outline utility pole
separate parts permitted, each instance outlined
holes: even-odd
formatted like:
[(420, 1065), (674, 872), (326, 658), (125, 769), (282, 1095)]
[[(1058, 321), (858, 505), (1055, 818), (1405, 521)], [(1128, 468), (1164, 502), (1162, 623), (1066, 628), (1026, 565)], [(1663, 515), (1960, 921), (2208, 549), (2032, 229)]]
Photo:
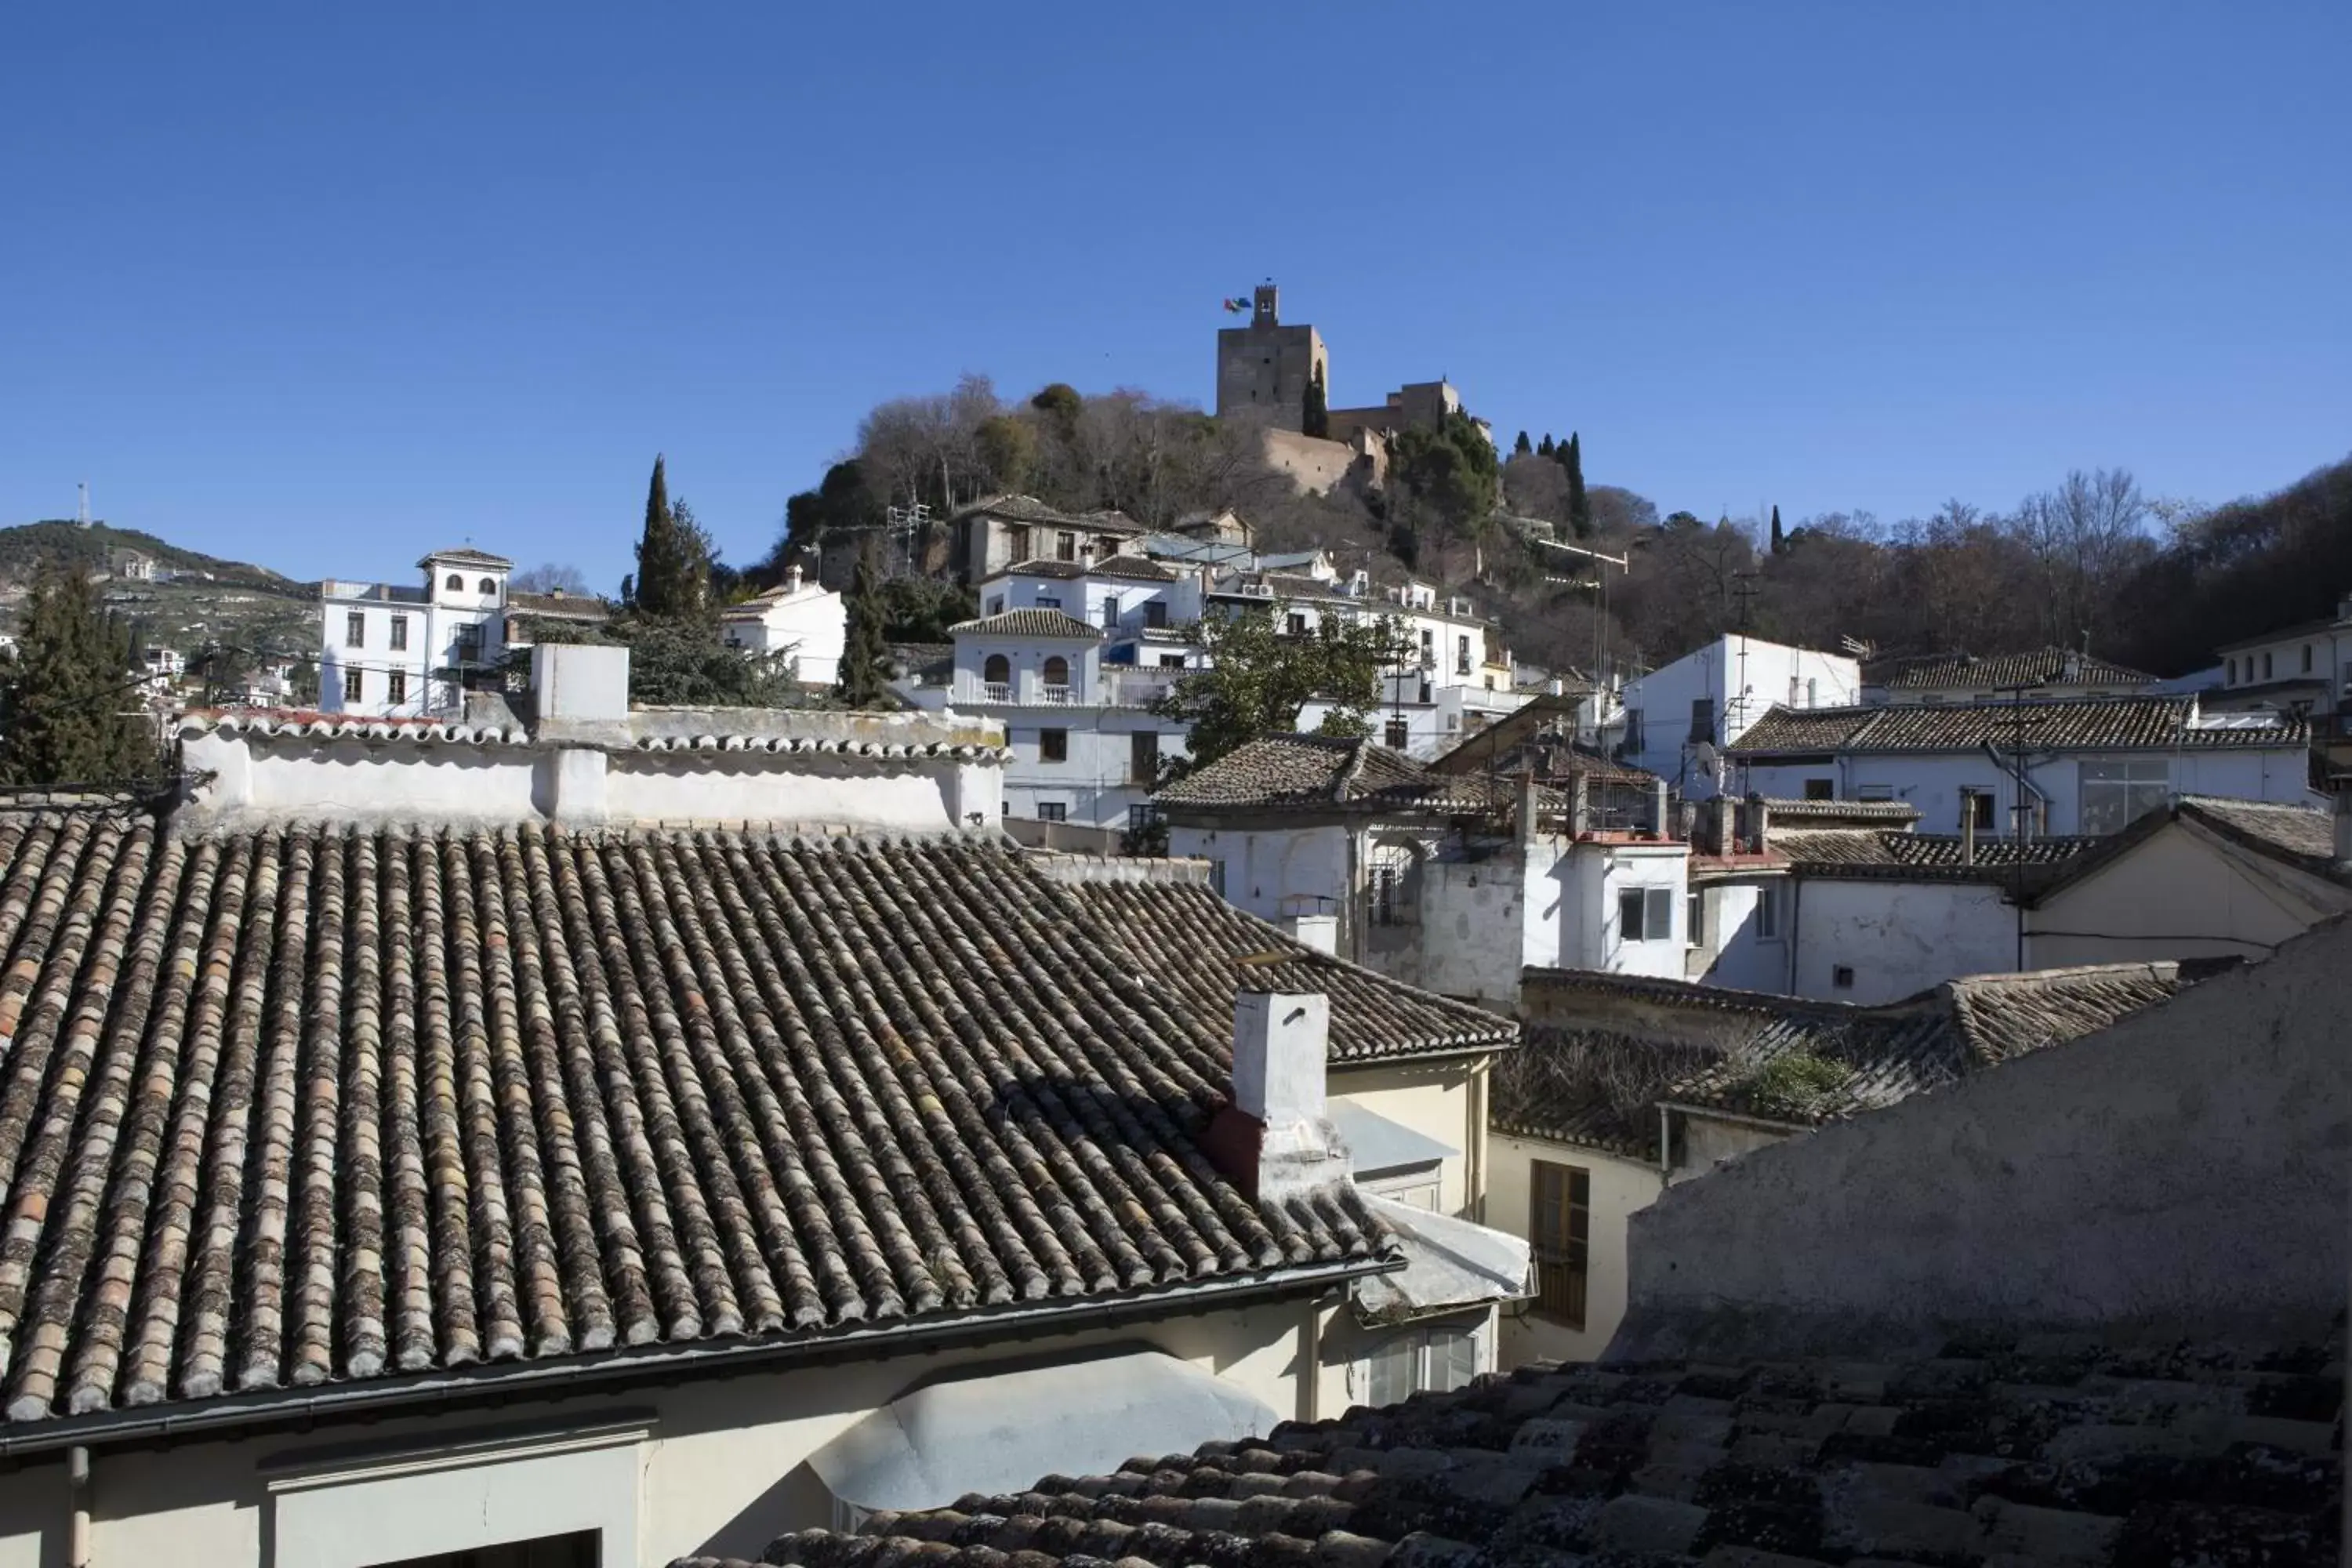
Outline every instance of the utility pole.
[[(1752, 626), (1752, 603), (1756, 590), (1755, 580), (1760, 574), (1751, 569), (1734, 573), (1734, 591), (1738, 602), (1738, 668), (1737, 701), (1739, 709), (1740, 728), (1744, 732), (1748, 713), (1749, 687), (1748, 667), (1749, 636)], [(1727, 702), (1720, 724), (1721, 738), (1718, 748), (1727, 748), (1732, 739), (1730, 706)], [(1738, 793), (1744, 797), (1748, 781), (1748, 767), (1742, 761)]]
[(1994, 689), (2009, 696), (2012, 743), (2011, 758), (2012, 790), (2012, 857), (2011, 900), (2015, 914), (2015, 970), (2021, 973), (2026, 968), (2026, 918), (2023, 900), (2027, 814), (2026, 799), (2027, 777), (2025, 740), (2028, 728), (2044, 721), (2040, 716), (2028, 720), (2023, 703), (2027, 693), (2043, 689), (2043, 682), (2029, 682)]

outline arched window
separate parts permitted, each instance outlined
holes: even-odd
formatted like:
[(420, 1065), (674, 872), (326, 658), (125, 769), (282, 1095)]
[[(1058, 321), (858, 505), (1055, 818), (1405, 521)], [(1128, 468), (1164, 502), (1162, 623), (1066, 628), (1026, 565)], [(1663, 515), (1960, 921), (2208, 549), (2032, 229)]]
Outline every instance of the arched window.
[(1052, 656), (1045, 660), (1044, 666), (1044, 681), (1048, 686), (1067, 686), (1069, 673), (1067, 660), (1060, 656)]
[(461, 574), (452, 573), (446, 578), (445, 586), (450, 592), (464, 592), (464, 582)]
[(1011, 676), (1009, 658), (1004, 654), (990, 654), (983, 663), (983, 680), (990, 684), (1009, 684)]
[(486, 576), (479, 579), (478, 591), (485, 595), (495, 595), (499, 590), (495, 579)]

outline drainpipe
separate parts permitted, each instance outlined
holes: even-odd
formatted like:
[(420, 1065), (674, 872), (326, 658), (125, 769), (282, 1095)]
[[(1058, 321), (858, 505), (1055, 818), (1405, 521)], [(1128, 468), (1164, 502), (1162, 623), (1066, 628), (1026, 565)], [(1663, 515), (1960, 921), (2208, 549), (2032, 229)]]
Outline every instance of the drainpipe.
[(1304, 1302), (1301, 1335), (1301, 1375), (1295, 1405), (1297, 1419), (1302, 1423), (1312, 1423), (1319, 1418), (1319, 1383), (1322, 1358), (1321, 1331), (1325, 1303), (1322, 1298), (1312, 1298)]
[(1787, 995), (1798, 995), (1799, 935), (1801, 929), (1801, 893), (1805, 879), (1792, 875), (1789, 879), (1791, 888), (1790, 908), (1787, 945), (1789, 956)]
[(67, 1545), (68, 1568), (89, 1568), (91, 1562), (90, 1539), (90, 1517), (91, 1470), (89, 1450), (86, 1446), (76, 1446), (68, 1449), (67, 1469), (70, 1510)]

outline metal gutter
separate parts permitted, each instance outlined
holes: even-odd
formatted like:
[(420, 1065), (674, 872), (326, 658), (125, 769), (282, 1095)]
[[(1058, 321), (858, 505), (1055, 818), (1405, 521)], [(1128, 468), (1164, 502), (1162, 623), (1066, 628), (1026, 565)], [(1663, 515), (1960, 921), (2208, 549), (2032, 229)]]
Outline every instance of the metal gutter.
[(444, 1370), (309, 1392), (277, 1390), (187, 1404), (191, 1407), (121, 1410), (44, 1421), (23, 1432), (0, 1434), (0, 1462), (84, 1447), (236, 1436), (265, 1424), (312, 1422), (475, 1399), (489, 1401), (560, 1397), (586, 1387), (645, 1380), (665, 1382), (846, 1359), (860, 1352), (889, 1356), (1003, 1337), (1076, 1331), (1178, 1313), (1192, 1314), (1317, 1290), (1405, 1268), (1402, 1256), (1386, 1256), (1225, 1280), (1155, 1289), (1145, 1294), (975, 1311), (957, 1317), (800, 1339), (738, 1340), (724, 1343), (624, 1347), (593, 1355)]

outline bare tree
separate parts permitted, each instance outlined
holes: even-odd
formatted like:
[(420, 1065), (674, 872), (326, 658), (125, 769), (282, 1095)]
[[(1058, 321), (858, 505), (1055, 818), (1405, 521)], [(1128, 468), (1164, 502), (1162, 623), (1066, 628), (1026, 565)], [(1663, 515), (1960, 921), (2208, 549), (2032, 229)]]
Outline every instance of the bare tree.
[(514, 574), (509, 584), (513, 591), (530, 593), (559, 593), (586, 596), (592, 592), (583, 574), (576, 567), (568, 563), (545, 563), (526, 569)]
[(2147, 552), (2147, 503), (2128, 470), (2102, 468), (2088, 474), (2074, 469), (2058, 488), (2025, 498), (2010, 522), (2010, 531), (2032, 557), (2039, 582), (2043, 636), (2052, 644), (2074, 647), (2102, 631), (2106, 589)]

